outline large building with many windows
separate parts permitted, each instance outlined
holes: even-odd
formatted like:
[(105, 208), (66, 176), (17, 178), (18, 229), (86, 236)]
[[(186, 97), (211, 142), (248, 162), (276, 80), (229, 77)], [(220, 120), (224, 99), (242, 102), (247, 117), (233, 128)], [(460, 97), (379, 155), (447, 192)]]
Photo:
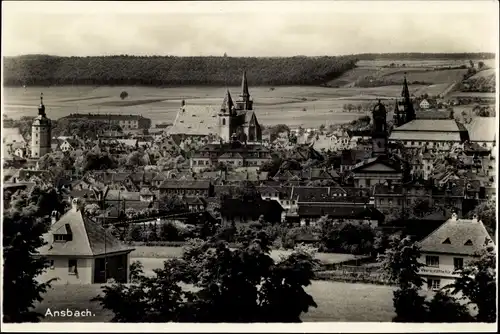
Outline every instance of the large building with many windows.
[(493, 245), (493, 241), (482, 222), (475, 217), (472, 219), (458, 219), (457, 215), (453, 214), (451, 218), (420, 242), (419, 243), (421, 254), (420, 260), (425, 266), (421, 268), (419, 273), (425, 280), (427, 284), (427, 288), (431, 290), (436, 290), (454, 282), (457, 275), (454, 271), (463, 267), (467, 262), (474, 258), (477, 252), (485, 248), (489, 244)]

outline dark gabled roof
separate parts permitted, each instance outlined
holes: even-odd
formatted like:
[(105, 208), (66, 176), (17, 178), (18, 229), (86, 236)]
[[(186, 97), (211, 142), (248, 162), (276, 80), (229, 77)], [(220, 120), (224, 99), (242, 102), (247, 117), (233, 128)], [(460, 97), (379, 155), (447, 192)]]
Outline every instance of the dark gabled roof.
[(161, 189), (209, 189), (211, 184), (212, 183), (208, 180), (164, 180), (159, 187)]
[(243, 201), (243, 200), (231, 198), (227, 198), (221, 201), (221, 207), (220, 211), (222, 216), (242, 216), (251, 217), (254, 219), (258, 219), (260, 215), (265, 215), (271, 213), (275, 214), (284, 210), (278, 202), (274, 200)]
[(342, 219), (359, 219), (382, 220), (384, 216), (382, 213), (373, 207), (369, 206), (364, 206), (358, 205), (358, 206), (335, 204), (317, 204), (299, 203), (298, 208), (298, 215), (305, 217), (319, 217), (327, 215), (331, 218)]

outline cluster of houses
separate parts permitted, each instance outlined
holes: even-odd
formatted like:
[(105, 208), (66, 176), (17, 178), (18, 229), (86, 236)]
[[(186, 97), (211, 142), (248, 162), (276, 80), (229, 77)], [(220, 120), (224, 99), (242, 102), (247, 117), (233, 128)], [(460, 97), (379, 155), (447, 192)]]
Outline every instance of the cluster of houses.
[[(427, 199), (432, 207), (439, 208), (431, 219), (440, 227), (423, 241), (427, 266), (436, 269), (441, 264), (448, 266), (454, 251), (469, 254), (488, 234), (480, 221), (459, 220), (480, 203), (496, 196), (496, 131), (494, 119), (479, 118), (465, 126), (452, 119), (431, 120), (420, 117), (413, 109), (405, 78), (402, 101), (396, 101), (395, 125), (391, 132), (387, 125), (388, 111), (380, 100), (373, 109), (371, 125), (363, 131), (339, 130), (310, 137), (309, 141), (294, 143), (287, 142), (288, 134), (280, 136), (272, 143), (266, 143), (249, 93), (247, 79), (244, 73), (240, 98), (234, 102), (228, 90), (220, 108), (193, 106), (183, 101), (173, 126), (158, 134), (143, 134), (126, 138), (107, 136), (91, 141), (84, 138), (71, 137), (52, 139), (48, 142), (32, 141), (32, 146), (38, 153), (103, 151), (116, 156), (125, 156), (139, 150), (144, 153), (144, 166), (118, 170), (89, 170), (79, 176), (69, 169), (66, 174), (55, 175), (49, 170), (38, 170), (35, 157), (18, 155), (19, 145), (27, 145), (15, 130), (9, 129), (2, 138), (9, 154), (25, 160), (18, 165), (3, 170), (4, 204), (8, 208), (8, 198), (19, 189), (32, 189), (37, 185), (55, 185), (72, 205), (67, 213), (54, 213), (54, 221), (42, 253), (53, 259), (48, 275), (62, 275), (69, 270), (68, 283), (100, 283), (107, 277), (126, 282), (128, 276), (130, 247), (126, 247), (102, 229), (100, 223), (113, 224), (142, 219), (170, 219), (160, 203), (165, 198), (178, 197), (186, 206), (185, 216), (202, 213), (223, 225), (250, 222), (263, 216), (268, 222), (292, 225), (313, 225), (324, 216), (340, 220), (382, 228), (388, 224), (387, 215), (395, 210), (402, 212), (419, 200)], [(451, 277), (448, 271), (426, 269), (431, 288), (435, 288)], [(285, 157), (279, 169), (268, 168), (276, 162), (277, 151)], [(240, 191), (252, 191), (252, 199), (229, 196)], [(86, 212), (89, 206), (98, 207), (99, 215), (93, 218)], [(462, 225), (468, 234), (474, 247), (469, 247), (469, 240), (463, 240)], [(159, 166), (160, 159), (176, 162)], [(448, 254), (439, 263), (439, 252)]]

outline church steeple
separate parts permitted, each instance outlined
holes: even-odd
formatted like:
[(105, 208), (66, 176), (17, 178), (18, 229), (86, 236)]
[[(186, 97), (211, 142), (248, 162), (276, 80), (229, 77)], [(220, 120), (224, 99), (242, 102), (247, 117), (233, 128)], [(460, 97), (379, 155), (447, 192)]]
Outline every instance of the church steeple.
[(379, 98), (378, 102), (373, 109), (372, 116), (373, 121), (372, 130), (372, 155), (377, 156), (386, 154), (387, 150), (387, 142), (388, 138), (387, 127), (387, 112), (384, 105)]
[(236, 102), (236, 109), (239, 110), (253, 110), (253, 102), (251, 99), (248, 86), (246, 71), (243, 72), (241, 87), (241, 92), (240, 97)]
[(242, 80), (242, 86), (241, 84), (242, 90), (242, 94), (239, 96), (241, 97), (245, 100), (249, 98), (250, 96), (248, 88), (247, 78), (246, 74), (246, 70), (245, 72), (244, 70)]
[(43, 117), (46, 117), (45, 111), (45, 107), (43, 103), (43, 93), (41, 93), (40, 98), (40, 104), (38, 110), (38, 114)]
[(402, 93), (401, 95), (405, 100), (405, 102), (410, 101), (410, 95), (407, 80), (406, 75), (406, 71), (404, 75), (404, 80)]
[(223, 111), (228, 114), (233, 114), (234, 112), (234, 104), (230, 93), (228, 89), (227, 91), (221, 106), (221, 111)]

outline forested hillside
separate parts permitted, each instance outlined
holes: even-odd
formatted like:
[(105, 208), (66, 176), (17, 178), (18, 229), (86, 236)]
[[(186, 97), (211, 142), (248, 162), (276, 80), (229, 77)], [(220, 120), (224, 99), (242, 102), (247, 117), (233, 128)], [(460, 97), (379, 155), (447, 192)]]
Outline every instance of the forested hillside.
[(195, 85), (235, 85), (240, 84), (243, 70), (247, 71), (248, 79), (252, 85), (320, 85), (339, 76), (346, 71), (355, 67), (357, 60), (355, 56), (325, 57), (252, 58), (218, 57), (189, 57), (157, 56), (145, 57), (133, 56), (79, 57), (61, 57), (42, 55), (26, 55), (28, 56), (10, 57), (4, 57), (4, 85), (8, 86), (37, 85), (137, 85), (160, 86)]

